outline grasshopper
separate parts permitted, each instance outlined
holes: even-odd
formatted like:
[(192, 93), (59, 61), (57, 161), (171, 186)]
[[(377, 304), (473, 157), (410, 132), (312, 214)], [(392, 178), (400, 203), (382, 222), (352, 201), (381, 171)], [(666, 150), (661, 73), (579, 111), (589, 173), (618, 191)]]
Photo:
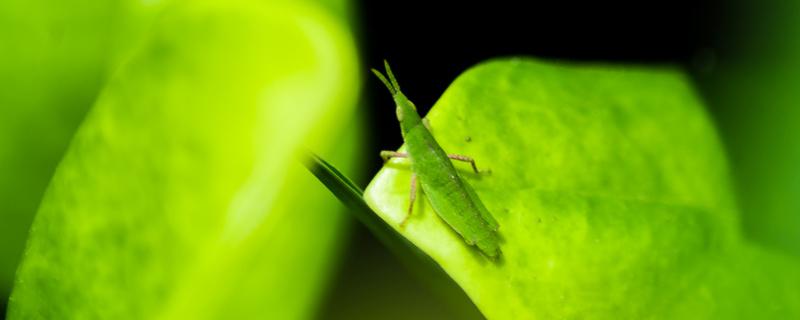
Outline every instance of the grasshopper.
[(450, 160), (468, 161), (475, 172), (479, 172), (473, 158), (461, 155), (447, 155), (430, 132), (426, 122), (418, 114), (415, 106), (401, 91), (397, 81), (388, 64), (384, 61), (387, 77), (377, 70), (371, 70), (389, 90), (396, 105), (396, 115), (401, 127), (402, 135), (406, 145), (406, 152), (382, 151), (380, 156), (386, 160), (395, 157), (410, 158), (412, 170), (410, 200), (407, 215), (399, 225), (402, 229), (413, 212), (418, 182), (428, 199), (431, 206), (440, 217), (470, 245), (476, 245), (483, 254), (493, 259), (500, 254), (498, 231), (499, 225), (485, 206), (471, 186), (460, 176)]

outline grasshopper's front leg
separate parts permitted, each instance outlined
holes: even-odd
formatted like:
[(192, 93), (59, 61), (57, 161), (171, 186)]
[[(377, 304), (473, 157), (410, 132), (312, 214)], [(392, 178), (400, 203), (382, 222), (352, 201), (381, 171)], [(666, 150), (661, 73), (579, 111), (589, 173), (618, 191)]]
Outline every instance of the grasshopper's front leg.
[(380, 152), (380, 157), (385, 161), (387, 161), (392, 158), (406, 158), (408, 157), (408, 153), (404, 152), (398, 152), (392, 151), (384, 150)]
[[(412, 214), (415, 201), (416, 200), (417, 178), (416, 174), (412, 173), (411, 177), (411, 181), (408, 212), (406, 216), (400, 223), (400, 227), (404, 228), (407, 222)], [(383, 160), (386, 161), (391, 158), (407, 158), (409, 153), (390, 151), (385, 150), (380, 152), (380, 155)]]

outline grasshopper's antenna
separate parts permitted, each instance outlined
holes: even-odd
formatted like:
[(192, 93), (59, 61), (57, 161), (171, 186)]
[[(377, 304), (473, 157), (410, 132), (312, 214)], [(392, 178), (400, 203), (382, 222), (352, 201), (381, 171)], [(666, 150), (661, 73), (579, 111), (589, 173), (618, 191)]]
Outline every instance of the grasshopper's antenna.
[(379, 79), (388, 89), (392, 95), (395, 95), (397, 91), (392, 85), (381, 72), (373, 68), (371, 70)]
[(401, 91), (398, 83), (387, 61), (385, 59), (384, 61), (384, 65), (389, 79), (397, 92)]

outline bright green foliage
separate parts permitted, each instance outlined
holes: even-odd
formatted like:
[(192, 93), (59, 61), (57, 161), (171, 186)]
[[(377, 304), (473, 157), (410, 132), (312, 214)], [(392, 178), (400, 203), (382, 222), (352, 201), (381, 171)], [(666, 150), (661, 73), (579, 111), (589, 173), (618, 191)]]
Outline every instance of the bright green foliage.
[(358, 82), (354, 46), (342, 24), (310, 4), (266, 4), (261, 1), (188, 1), (170, 5), (159, 16), (147, 41), (108, 83), (79, 130), (51, 182), (32, 227), (23, 262), (19, 268), (9, 310), (10, 318), (196, 319), (211, 318), (241, 319), (260, 318), (290, 319), (310, 317), (337, 248), (345, 217), (331, 211), (337, 201), (300, 165), (294, 154), (304, 145), (339, 163), (353, 164), (358, 135), (345, 135), (344, 128), (355, 103)]
[[(445, 150), (474, 157), (480, 169), (492, 171), (483, 177), (465, 175), (501, 226), (503, 256), (498, 262), (488, 261), (463, 241), (425, 204), (400, 232), (432, 257), (459, 283), (487, 317), (495, 319), (662, 319), (800, 318), (800, 263), (768, 253), (741, 240), (737, 214), (729, 188), (728, 171), (721, 147), (701, 104), (681, 72), (669, 69), (567, 65), (521, 59), (489, 61), (465, 72), (449, 88), (428, 115), (434, 135)], [(403, 158), (388, 163), (365, 190), (366, 201), (385, 220), (395, 228), (405, 215), (410, 171)]]
[(96, 1), (0, 0), (0, 96), (0, 297), (4, 301), (10, 292), (15, 268), (21, 255), (29, 226), (46, 186), (74, 131), (93, 102), (107, 77), (132, 48), (139, 44), (155, 14), (163, 6), (156, 2), (150, 3), (136, 0)]

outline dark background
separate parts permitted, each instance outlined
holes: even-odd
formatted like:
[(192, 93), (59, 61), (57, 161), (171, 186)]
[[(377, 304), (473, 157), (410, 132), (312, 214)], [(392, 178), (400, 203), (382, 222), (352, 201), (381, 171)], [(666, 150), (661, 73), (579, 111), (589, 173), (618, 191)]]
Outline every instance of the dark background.
[[(460, 1), (362, 1), (356, 5), (363, 62), (368, 67), (380, 67), (384, 58), (389, 60), (407, 96), (416, 103), (422, 114), (426, 113), (456, 76), (475, 63), (498, 56), (525, 55), (551, 59), (646, 64), (681, 64), (692, 70), (696, 69), (693, 63), (711, 53), (718, 54), (725, 26), (722, 17), (733, 11), (726, 2), (710, 0), (692, 1), (513, 1), (493, 0), (467, 4)], [(402, 143), (390, 96), (371, 75), (366, 74), (364, 89), (370, 114), (371, 132), (377, 133), (373, 142), (378, 148), (395, 149)]]

